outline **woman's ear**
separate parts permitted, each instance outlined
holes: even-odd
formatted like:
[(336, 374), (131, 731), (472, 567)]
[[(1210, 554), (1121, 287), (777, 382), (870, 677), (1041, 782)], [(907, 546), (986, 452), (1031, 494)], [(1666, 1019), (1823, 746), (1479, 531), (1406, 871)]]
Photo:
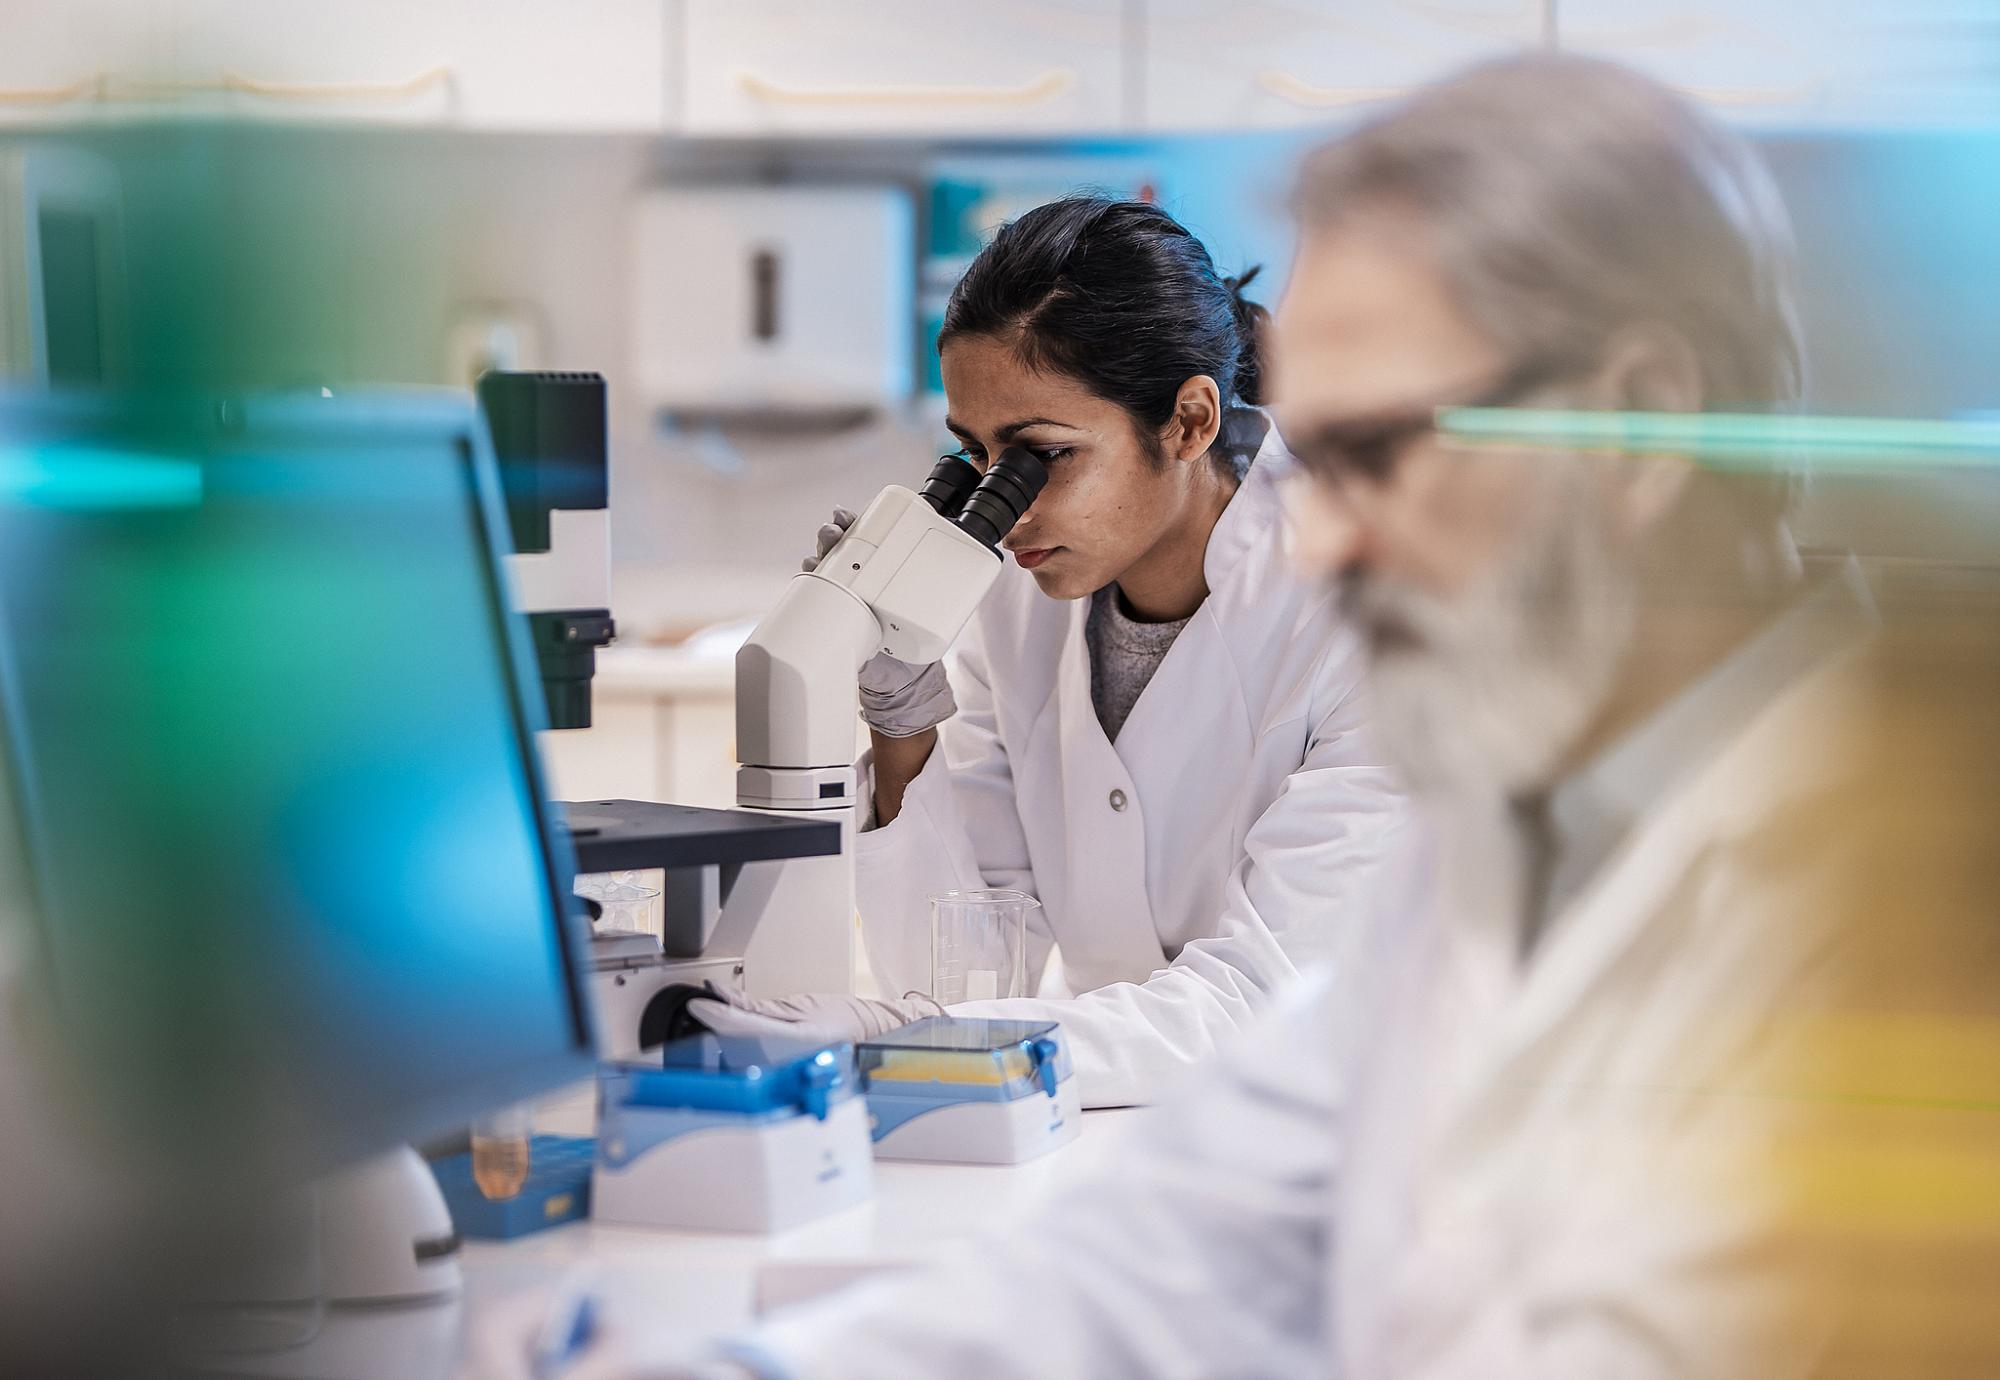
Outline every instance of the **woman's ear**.
[(1214, 379), (1206, 375), (1196, 375), (1185, 381), (1178, 390), (1173, 415), (1163, 430), (1162, 439), (1166, 453), (1175, 460), (1190, 461), (1203, 457), (1213, 444), (1220, 430), (1221, 414), (1219, 391)]

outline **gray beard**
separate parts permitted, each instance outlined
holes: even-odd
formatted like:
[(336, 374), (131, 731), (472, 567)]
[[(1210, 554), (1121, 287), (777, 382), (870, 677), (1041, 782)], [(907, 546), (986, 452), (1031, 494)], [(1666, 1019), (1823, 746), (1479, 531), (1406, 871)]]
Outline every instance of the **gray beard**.
[(1385, 750), (1411, 787), (1517, 795), (1545, 788), (1602, 707), (1632, 638), (1637, 600), (1635, 572), (1617, 552), (1576, 475), (1549, 475), (1537, 512), (1498, 567), (1462, 595), (1447, 601), (1360, 571), (1341, 577), (1340, 610), (1369, 646), (1371, 712)]

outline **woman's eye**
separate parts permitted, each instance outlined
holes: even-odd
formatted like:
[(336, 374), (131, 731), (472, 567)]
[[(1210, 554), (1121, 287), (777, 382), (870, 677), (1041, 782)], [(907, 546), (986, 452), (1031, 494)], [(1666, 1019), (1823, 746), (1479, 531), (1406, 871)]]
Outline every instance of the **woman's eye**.
[(1071, 454), (1074, 448), (1069, 446), (1034, 448), (1032, 452), (1046, 465), (1054, 462)]

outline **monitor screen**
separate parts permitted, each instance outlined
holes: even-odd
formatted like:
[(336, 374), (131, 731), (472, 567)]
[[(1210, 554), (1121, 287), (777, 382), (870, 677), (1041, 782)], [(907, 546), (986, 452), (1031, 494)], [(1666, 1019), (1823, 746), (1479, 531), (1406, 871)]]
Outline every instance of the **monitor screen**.
[(164, 1145), (217, 1159), (276, 1156), (305, 1171), (457, 1126), (480, 1110), (589, 1073), (591, 1043), (567, 846), (550, 820), (533, 744), (540, 694), (500, 577), (491, 468), (468, 407), (338, 403), (316, 399), (184, 418), (96, 416), (0, 406), (0, 720), (53, 995), (63, 1028), (94, 1087)]

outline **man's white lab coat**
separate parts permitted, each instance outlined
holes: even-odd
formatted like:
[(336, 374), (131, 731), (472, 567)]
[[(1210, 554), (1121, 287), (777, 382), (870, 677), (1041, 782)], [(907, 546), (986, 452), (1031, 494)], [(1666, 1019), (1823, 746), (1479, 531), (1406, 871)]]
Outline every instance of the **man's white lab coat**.
[[(1227, 1058), (1137, 1132), (1103, 1181), (1076, 1186), (1001, 1241), (905, 1280), (885, 1280), (778, 1317), (737, 1352), (771, 1375), (813, 1380), (1308, 1377), (1781, 1376), (1868, 1354), (1869, 1339), (1841, 1338), (1857, 1258), (1934, 1292), (1949, 1281), (1923, 1262), (1930, 1239), (1875, 1222), (1879, 1252), (1848, 1205), (1841, 1165), (1878, 1187), (1936, 1173), (1970, 1184), (2000, 1146), (2000, 1111), (1960, 1105), (2000, 1096), (2000, 1058), (1965, 1058), (1934, 1091), (1950, 1094), (1953, 1141), (1928, 1144), (1895, 1096), (1931, 1073), (1927, 1059), (1857, 1059), (1848, 1020), (1869, 1009), (1843, 923), (1892, 890), (1865, 875), (1904, 856), (1893, 789), (1883, 812), (1852, 748), (1872, 731), (1867, 677), (1840, 644), (1856, 624), (1837, 590), (1760, 639), (1654, 723), (1554, 813), (1596, 863), (1569, 879), (1530, 958), (1522, 962), (1507, 839), (1466, 813), (1431, 832), (1454, 886), (1421, 885)], [(1978, 845), (1989, 817), (1920, 832), (1926, 876), (1973, 868), (1897, 918), (1903, 941), (1878, 947), (1885, 972), (1911, 953), (1938, 958), (1922, 983), (1892, 985), (1890, 1031), (1926, 1030), (1940, 1008), (1984, 1015), (1955, 1048), (1994, 1051), (1991, 924), (1952, 925), (1994, 897)], [(2000, 1259), (1999, 1217), (1963, 1253), (1969, 1289)], [(1885, 1304), (1873, 1340), (1908, 1339)]]

